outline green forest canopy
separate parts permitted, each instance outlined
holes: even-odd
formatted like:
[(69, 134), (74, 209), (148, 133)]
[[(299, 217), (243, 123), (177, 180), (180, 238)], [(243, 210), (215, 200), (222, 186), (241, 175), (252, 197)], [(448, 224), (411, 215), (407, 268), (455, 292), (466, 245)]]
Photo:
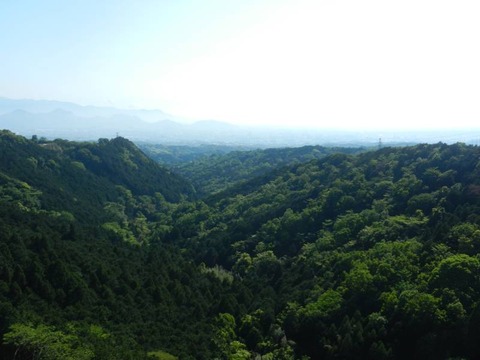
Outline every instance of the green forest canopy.
[[(475, 358), (480, 357), (480, 254), (480, 151), (476, 146), (437, 144), (385, 149), (354, 154), (346, 152), (311, 156), (272, 167), (268, 153), (250, 154), (261, 163), (250, 163), (263, 171), (248, 170), (250, 162), (233, 162), (246, 154), (234, 153), (224, 155), (239, 172), (230, 170), (220, 154), (214, 168), (229, 170), (228, 187), (218, 187), (218, 178), (211, 178), (208, 162), (200, 161), (181, 177), (173, 170), (157, 165), (126, 139), (101, 140), (95, 143), (28, 140), (3, 130), (0, 135), (0, 315), (1, 351), (3, 358), (74, 359), (140, 359), (145, 358), (214, 359), (334, 359)], [(200, 194), (191, 184), (191, 177), (203, 183)]]

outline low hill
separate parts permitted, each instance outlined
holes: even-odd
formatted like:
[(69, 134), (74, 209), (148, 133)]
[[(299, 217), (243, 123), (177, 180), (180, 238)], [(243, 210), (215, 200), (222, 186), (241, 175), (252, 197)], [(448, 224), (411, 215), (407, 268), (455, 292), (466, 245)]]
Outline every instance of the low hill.
[(153, 195), (158, 192), (168, 201), (177, 202), (183, 197), (194, 196), (193, 189), (188, 182), (152, 161), (141, 152), (133, 143), (120, 137), (111, 140), (102, 139), (95, 143), (79, 143), (60, 140), (39, 142), (36, 138), (30, 140), (3, 130), (0, 134), (0, 174), (4, 177), (8, 177), (22, 182), (39, 192), (38, 199), (45, 208), (63, 210), (93, 219), (98, 219), (100, 213), (103, 209), (104, 203), (117, 197), (119, 193), (118, 185), (137, 195)]
[[(305, 146), (296, 148), (278, 148), (247, 150), (239, 150), (202, 156), (191, 161), (187, 161), (180, 163), (173, 167), (177, 172), (190, 180), (195, 187), (200, 196), (205, 197), (222, 191), (232, 186), (270, 172), (288, 165), (296, 164), (315, 159), (319, 159), (331, 154), (338, 153), (352, 154), (365, 151), (365, 148), (349, 148), (314, 146)], [(152, 158), (161, 160), (161, 157), (151, 154)]]

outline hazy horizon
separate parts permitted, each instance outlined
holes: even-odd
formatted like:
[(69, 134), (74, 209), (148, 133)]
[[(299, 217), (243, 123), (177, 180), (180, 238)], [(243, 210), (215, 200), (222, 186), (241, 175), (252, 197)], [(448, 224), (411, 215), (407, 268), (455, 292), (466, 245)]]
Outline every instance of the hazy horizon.
[(336, 2), (305, 0), (249, 0), (234, 2), (211, 0), (199, 3), (191, 0), (130, 2), (107, 0), (100, 3), (89, 0), (77, 3), (48, 0), (40, 2), (8, 0), (0, 3), (0, 30), (4, 35), (0, 41), (4, 56), (0, 57), (0, 96), (15, 99), (47, 99), (70, 102), (86, 106), (108, 106), (124, 109), (158, 109), (178, 117), (192, 120), (213, 120), (248, 126), (259, 126), (383, 130), (414, 129), (418, 130), (476, 128), (480, 115), (480, 67), (480, 49), (474, 45), (480, 32), (480, 3), (471, 0), (458, 3), (424, 0), (395, 3), (377, 0)]
[[(120, 107), (85, 104), (80, 104), (70, 101), (64, 101), (53, 99), (32, 99), (22, 98), (16, 99), (0, 96), (0, 101), (28, 104), (32, 103), (40, 105), (41, 110), (27, 106), (10, 107), (6, 112), (0, 104), (0, 119), (2, 115), (7, 116), (13, 112), (20, 111), (32, 114), (38, 114), (43, 115), (63, 113), (70, 114), (80, 118), (91, 119), (95, 118), (100, 121), (107, 120), (110, 118), (120, 118), (123, 116), (130, 116), (132, 121), (138, 121), (152, 124), (164, 122), (172, 122), (184, 125), (192, 125), (206, 123), (233, 126), (240, 128), (257, 129), (262, 130), (275, 129), (279, 130), (318, 131), (325, 131), (345, 133), (353, 132), (358, 133), (370, 133), (375, 132), (379, 134), (383, 132), (388, 133), (398, 132), (399, 133), (444, 133), (450, 131), (466, 131), (470, 130), (480, 132), (480, 124), (475, 123), (470, 125), (460, 126), (453, 124), (448, 127), (412, 127), (406, 127), (396, 123), (386, 126), (382, 125), (371, 127), (360, 124), (352, 124), (349, 128), (340, 127), (336, 127), (335, 124), (317, 124), (267, 123), (245, 124), (219, 120), (215, 119), (189, 118), (180, 117), (165, 112), (161, 109), (155, 108), (146, 108), (134, 107), (124, 108)], [(90, 115), (81, 114), (74, 110), (75, 108), (88, 109), (92, 111), (87, 111)], [(159, 113), (164, 115), (161, 119), (154, 116)], [(151, 116), (139, 116), (142, 112)], [(102, 110), (109, 110), (101, 116)], [(55, 104), (55, 106), (47, 105), (45, 104)]]

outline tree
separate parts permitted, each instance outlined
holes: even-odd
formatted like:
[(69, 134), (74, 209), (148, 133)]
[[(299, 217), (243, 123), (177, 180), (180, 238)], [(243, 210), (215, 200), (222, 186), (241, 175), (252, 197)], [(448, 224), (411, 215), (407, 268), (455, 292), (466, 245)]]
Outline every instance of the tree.
[(448, 257), (440, 262), (436, 268), (431, 273), (430, 283), (433, 288), (439, 290), (447, 288), (453, 290), (463, 305), (468, 307), (475, 303), (480, 292), (480, 262), (477, 258), (469, 256), (465, 254), (456, 254)]
[(9, 331), (4, 334), (4, 342), (15, 347), (15, 357), (17, 353), (29, 354), (33, 359), (44, 360), (88, 360), (94, 358), (94, 353), (91, 348), (82, 346), (80, 339), (76, 335), (68, 334), (45, 325), (34, 326), (30, 324), (24, 324), (16, 323), (11, 326)]
[(216, 332), (214, 336), (213, 341), (218, 353), (221, 354), (221, 359), (228, 360), (246, 360), (250, 358), (250, 353), (246, 350), (246, 346), (238, 340), (235, 332), (236, 326), (235, 318), (231, 314), (225, 313), (221, 313), (216, 318), (215, 324), (216, 328)]

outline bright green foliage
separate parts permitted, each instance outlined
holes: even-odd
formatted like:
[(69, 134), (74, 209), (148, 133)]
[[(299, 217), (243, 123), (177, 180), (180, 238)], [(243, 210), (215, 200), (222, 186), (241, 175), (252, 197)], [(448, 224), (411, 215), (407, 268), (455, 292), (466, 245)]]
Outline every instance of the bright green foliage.
[(34, 359), (49, 360), (86, 360), (94, 358), (94, 351), (89, 347), (80, 345), (80, 339), (75, 335), (65, 333), (44, 325), (35, 326), (22, 324), (14, 324), (10, 327), (10, 331), (4, 334), (4, 342), (16, 347), (16, 353), (18, 352), (31, 355)]
[(245, 360), (250, 359), (250, 353), (246, 350), (246, 346), (244, 344), (237, 340), (237, 336), (235, 332), (236, 328), (236, 323), (234, 318), (231, 314), (223, 313), (216, 318), (216, 327), (217, 329), (213, 339), (214, 344), (221, 355), (221, 359), (230, 360)]
[(475, 305), (480, 295), (480, 263), (479, 259), (463, 254), (456, 254), (448, 257), (441, 261), (436, 268), (432, 271), (430, 280), (431, 286), (435, 288), (437, 293), (445, 289), (452, 290), (461, 303), (469, 307)]
[(397, 311), (401, 313), (402, 317), (406, 319), (410, 322), (416, 325), (430, 324), (434, 324), (438, 325), (444, 321), (445, 312), (440, 309), (440, 299), (433, 296), (433, 295), (426, 293), (422, 293), (416, 290), (406, 290), (399, 294), (398, 298)]
[(317, 301), (308, 303), (304, 308), (300, 310), (301, 315), (307, 318), (327, 318), (335, 314), (339, 310), (341, 309), (342, 303), (342, 297), (339, 293), (335, 291), (330, 289), (318, 297)]
[(374, 282), (374, 278), (370, 271), (365, 263), (358, 263), (346, 274), (345, 279), (345, 287), (350, 291), (356, 294), (367, 294), (373, 292)]
[(453, 244), (458, 243), (458, 248), (459, 252), (465, 253), (471, 255), (476, 254), (480, 252), (480, 228), (477, 224), (467, 223), (463, 223), (452, 227), (449, 234), (450, 239)]
[(153, 359), (158, 360), (178, 360), (178, 358), (166, 352), (159, 350), (155, 351), (148, 352), (148, 356), (153, 360)]
[(0, 132), (0, 320), (1, 350), (7, 359), (15, 355), (57, 358), (144, 359), (149, 352), (158, 358), (203, 359), (392, 359), (479, 358), (480, 316), (480, 184), (479, 147), (440, 144), (384, 149), (350, 155), (351, 150), (325, 156), (334, 149), (305, 148), (242, 152), (197, 159), (196, 164), (177, 164), (199, 187), (203, 201), (194, 201), (192, 186), (169, 170), (156, 165), (125, 139), (101, 140), (96, 143), (75, 143), (64, 141), (27, 140), (7, 132)]

